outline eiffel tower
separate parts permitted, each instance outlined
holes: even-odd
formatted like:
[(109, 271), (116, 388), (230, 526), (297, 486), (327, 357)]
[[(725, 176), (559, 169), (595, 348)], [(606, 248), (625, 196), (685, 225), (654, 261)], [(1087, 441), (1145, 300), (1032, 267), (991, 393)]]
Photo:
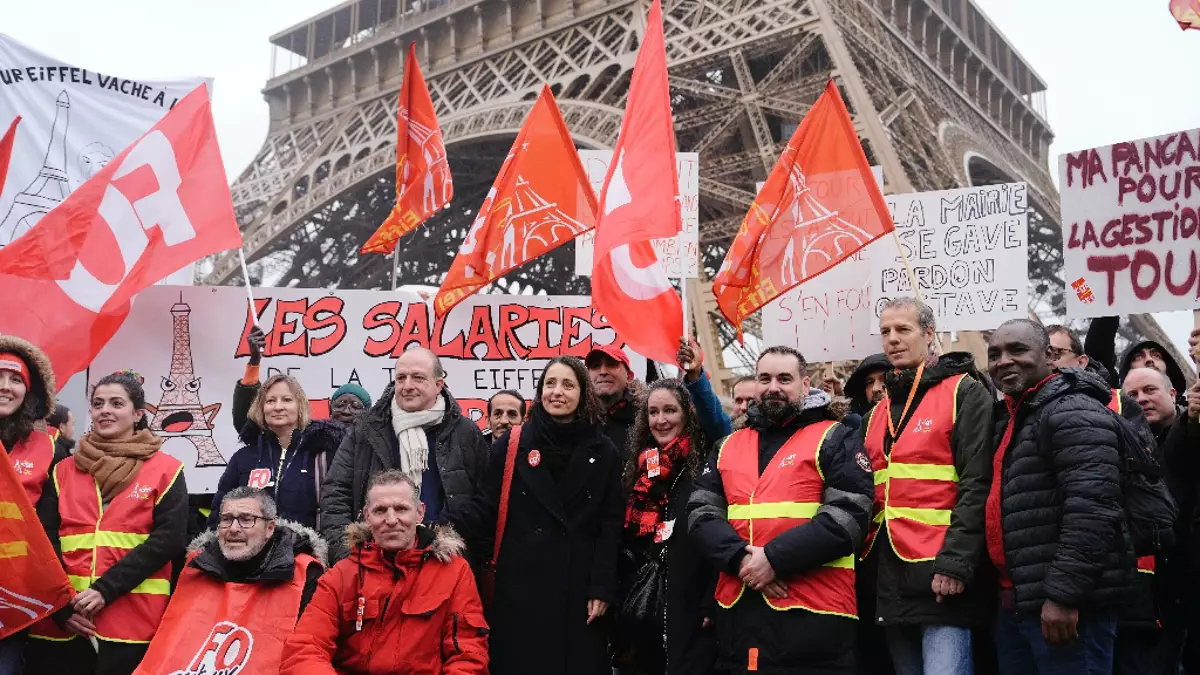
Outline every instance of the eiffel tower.
[[(444, 134), (457, 193), (452, 205), (400, 244), (400, 282), (438, 285), (543, 83), (549, 83), (579, 147), (611, 150), (616, 140), (649, 0), (349, 0), (273, 36), (272, 76), (263, 91), (270, 106), (270, 130), (263, 147), (232, 188), (248, 255), (271, 284), (376, 289), (389, 284), (390, 258), (357, 255), (358, 246), (384, 221), (393, 203), (397, 97), (406, 45), (415, 40)], [(666, 40), (679, 151), (699, 152), (702, 268), (711, 279), (754, 196), (755, 184), (765, 179), (792, 132), (832, 76), (844, 93), (869, 161), (883, 166), (887, 189), (895, 193), (953, 188), (1021, 180), (1030, 184), (1030, 311), (1047, 320), (1064, 317), (1059, 198), (1048, 170), (1053, 136), (1045, 117), (1046, 85), (972, 0), (664, 0)], [(507, 290), (588, 293), (588, 280), (573, 275), (573, 250), (566, 246), (509, 274), (498, 286)], [(714, 317), (716, 305), (706, 287), (690, 292), (703, 349), (714, 357), (739, 348), (732, 326)], [(1171, 345), (1150, 315), (1137, 315), (1125, 324), (1123, 338), (1148, 337)], [(228, 283), (240, 272), (236, 257), (215, 259), (209, 283)], [(713, 364), (717, 382), (739, 363)]]

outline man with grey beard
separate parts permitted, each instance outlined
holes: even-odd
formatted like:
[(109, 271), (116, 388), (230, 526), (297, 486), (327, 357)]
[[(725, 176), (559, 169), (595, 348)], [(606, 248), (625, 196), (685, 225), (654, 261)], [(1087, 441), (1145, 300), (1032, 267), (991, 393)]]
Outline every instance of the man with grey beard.
[[(168, 673), (195, 675), (217, 671), (277, 672), (283, 655), (283, 645), (314, 593), (326, 563), (327, 545), (314, 530), (277, 517), (277, 506), (268, 492), (257, 488), (240, 487), (226, 493), (220, 505), (218, 529), (200, 534), (189, 547), (188, 561), (183, 570), (167, 611), (135, 675), (158, 675)], [(240, 650), (236, 658), (228, 656), (235, 642), (253, 646)], [(228, 667), (206, 667), (215, 658)], [(221, 659), (234, 659), (232, 666)]]

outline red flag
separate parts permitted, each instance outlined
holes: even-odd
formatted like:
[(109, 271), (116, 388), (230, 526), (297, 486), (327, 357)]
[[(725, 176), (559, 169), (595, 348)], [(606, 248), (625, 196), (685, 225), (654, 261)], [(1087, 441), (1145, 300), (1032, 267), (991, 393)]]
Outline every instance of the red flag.
[(453, 197), (453, 185), (442, 135), (432, 100), (416, 58), (415, 43), (410, 43), (399, 101), (397, 123), (396, 204), (383, 224), (362, 247), (361, 253), (392, 253), (399, 239), (409, 233), (439, 210), (449, 205)]
[(517, 267), (538, 257), (594, 227), (597, 207), (594, 193), (550, 87), (545, 87), (526, 119), (453, 264), (438, 293), (434, 305), (437, 316), (443, 316), (466, 297)]
[(1170, 11), (1183, 30), (1192, 29), (1200, 30), (1200, 0), (1171, 0), (1170, 5)]
[(43, 529), (35, 511), (14, 469), (13, 462), (4, 447), (0, 444), (0, 641), (64, 607), (73, 595), (68, 579)]
[(17, 116), (12, 121), (9, 128), (5, 134), (0, 140), (0, 193), (2, 193), (5, 183), (15, 137), (16, 128), (21, 120), (21, 116)]
[(623, 341), (640, 354), (658, 361), (674, 363), (683, 331), (682, 306), (650, 241), (675, 236), (682, 230), (680, 208), (676, 199), (678, 179), (660, 0), (655, 0), (648, 15), (646, 32), (636, 60), (621, 130), (601, 194), (602, 209), (597, 222), (592, 286), (593, 302)]
[(830, 269), (866, 245), (894, 229), (890, 213), (867, 162), (850, 117), (836, 85), (830, 80), (825, 91), (799, 125), (743, 222), (712, 285), (723, 315), (740, 330), (742, 321), (782, 293)]
[(33, 228), (0, 251), (0, 297), (4, 298), (4, 311), (0, 313), (0, 333), (16, 334), (39, 345), (51, 357), (58, 380), (63, 382), (88, 365), (126, 319), (131, 297), (186, 265), (208, 255), (241, 246), (242, 239), (234, 214), (212, 119), (208, 91), (203, 84), (190, 93), (142, 137), (37, 222)]

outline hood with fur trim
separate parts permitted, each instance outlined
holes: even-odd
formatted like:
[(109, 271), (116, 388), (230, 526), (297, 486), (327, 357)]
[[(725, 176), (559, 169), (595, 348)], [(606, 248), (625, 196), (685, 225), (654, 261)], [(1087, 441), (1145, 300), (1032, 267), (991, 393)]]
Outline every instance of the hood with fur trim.
[[(417, 548), (424, 550), (440, 562), (449, 563), (453, 557), (461, 557), (465, 555), (466, 547), (465, 541), (450, 525), (437, 525), (430, 527), (422, 524), (417, 526)], [(354, 522), (346, 527), (346, 545), (348, 549), (353, 550), (372, 541), (373, 537), (367, 525), (362, 522)]]
[[(238, 581), (275, 580), (285, 572), (290, 580), (296, 554), (306, 554), (312, 556), (325, 568), (329, 568), (327, 543), (315, 530), (286, 519), (277, 519), (275, 532), (270, 543), (271, 550), (259, 569), (248, 578)], [(199, 553), (190, 565), (219, 578), (231, 581), (228, 577), (229, 563), (220, 553), (216, 530), (207, 530), (192, 540), (187, 549), (188, 553)]]
[(47, 417), (53, 412), (57, 392), (54, 372), (50, 359), (40, 348), (28, 341), (12, 335), (0, 335), (0, 352), (10, 352), (21, 357), (30, 369), (34, 382), (30, 383), (29, 391), (37, 400), (35, 415), (39, 421)]

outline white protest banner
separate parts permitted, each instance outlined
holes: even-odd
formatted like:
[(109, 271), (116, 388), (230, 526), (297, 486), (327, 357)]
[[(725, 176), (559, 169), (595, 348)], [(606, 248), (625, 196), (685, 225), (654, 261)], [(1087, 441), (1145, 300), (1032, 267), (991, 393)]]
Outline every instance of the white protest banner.
[(45, 214), (155, 124), (182, 98), (206, 80), (198, 77), (167, 81), (137, 81), (70, 65), (33, 50), (6, 35), (0, 34), (0, 127), (6, 130), (13, 119), (20, 116), (6, 182), (0, 189), (0, 246), (6, 245), (32, 227)]
[[(1028, 317), (1028, 204), (1026, 183), (1011, 183), (886, 197), (896, 228), (896, 234), (911, 265), (924, 301), (936, 312), (938, 332), (993, 329), (1008, 319)], [(903, 259), (893, 246), (877, 245), (869, 249), (873, 264), (871, 296), (875, 304), (874, 319), (878, 319), (882, 306), (892, 298), (915, 296)], [(872, 321), (872, 333), (879, 334), (878, 321)]]
[(1061, 155), (1059, 162), (1067, 316), (1078, 318), (1192, 309), (1200, 307), (1200, 128), (1147, 139), (1127, 142)]
[[(415, 292), (260, 288), (254, 290), (260, 325), (267, 334), (262, 377), (284, 371), (298, 378), (311, 401), (314, 418), (328, 417), (329, 395), (347, 381), (359, 383), (376, 399), (391, 380), (395, 357), (411, 346), (429, 347), (438, 354), (447, 373), (446, 382), (467, 415), (478, 422), (484, 417), (487, 397), (503, 389), (516, 389), (532, 401), (539, 376), (549, 358), (565, 353), (583, 357), (594, 346), (610, 344), (616, 337), (585, 296), (472, 295), (442, 320), (435, 320), (432, 308)], [(166, 439), (163, 449), (185, 463), (189, 492), (212, 493), (229, 459), (241, 446), (230, 418), (234, 385), (242, 376), (248, 356), (247, 336), (251, 327), (244, 288), (155, 286), (140, 294), (126, 322), (89, 368), (89, 384), (111, 372), (131, 368), (144, 376), (148, 407), (153, 407), (151, 428)], [(635, 372), (642, 376), (646, 369), (645, 358), (629, 353)]]
[[(680, 237), (654, 240), (653, 244), (659, 259), (663, 264), (669, 278), (681, 278), (681, 272), (688, 278), (699, 278), (699, 217), (698, 208), (699, 190), (698, 153), (677, 153), (678, 191), (677, 198), (680, 202), (683, 230), (681, 251)], [(579, 156), (598, 199), (613, 155), (611, 151), (580, 150)], [(580, 276), (591, 276), (593, 264), (594, 231), (588, 231), (575, 239), (576, 274)]]
[[(781, 295), (762, 309), (763, 335), (766, 345), (783, 345), (795, 347), (811, 362), (860, 359), (880, 351), (879, 339), (872, 335), (872, 326), (876, 321), (871, 300), (872, 273), (871, 251), (891, 251), (896, 249), (892, 239), (888, 237), (873, 242), (832, 268)], [(884, 184), (882, 166), (873, 166), (872, 171), (881, 190)]]

